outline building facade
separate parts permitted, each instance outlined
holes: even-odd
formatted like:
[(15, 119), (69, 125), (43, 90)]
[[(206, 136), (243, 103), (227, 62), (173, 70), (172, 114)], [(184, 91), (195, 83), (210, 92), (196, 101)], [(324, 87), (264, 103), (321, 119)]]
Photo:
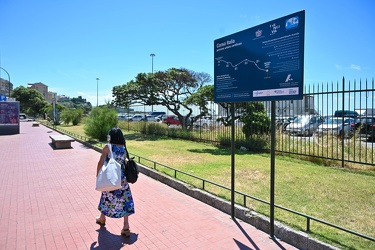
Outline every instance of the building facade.
[(34, 89), (41, 93), (43, 95), (47, 102), (52, 103), (53, 103), (54, 99), (55, 101), (57, 97), (57, 93), (53, 92), (49, 92), (48, 90), (48, 86), (40, 82), (36, 82), (38, 83), (28, 83), (28, 88)]
[(9, 81), (2, 78), (0, 78), (0, 95), (4, 95), (9, 96), (9, 92), (10, 94), (13, 90), (13, 84), (9, 82)]

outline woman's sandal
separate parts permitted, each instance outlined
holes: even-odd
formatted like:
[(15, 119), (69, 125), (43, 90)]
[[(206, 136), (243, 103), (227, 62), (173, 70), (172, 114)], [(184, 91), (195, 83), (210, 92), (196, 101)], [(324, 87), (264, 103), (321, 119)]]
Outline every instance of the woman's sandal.
[(121, 235), (125, 235), (123, 236), (129, 237), (130, 235), (130, 230), (128, 229), (122, 229), (121, 231)]
[(105, 219), (104, 222), (99, 219), (101, 218), (97, 217), (96, 219), (96, 223), (102, 226), (106, 225), (105, 224)]

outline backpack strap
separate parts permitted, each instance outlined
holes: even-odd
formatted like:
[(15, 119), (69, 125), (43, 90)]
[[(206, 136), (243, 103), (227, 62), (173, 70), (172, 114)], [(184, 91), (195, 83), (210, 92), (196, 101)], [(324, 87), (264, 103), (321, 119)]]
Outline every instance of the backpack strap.
[(126, 154), (128, 161), (130, 159), (128, 151), (126, 147), (125, 148)]
[(108, 158), (114, 158), (112, 151), (112, 146), (109, 142), (108, 146), (110, 151), (110, 157)]

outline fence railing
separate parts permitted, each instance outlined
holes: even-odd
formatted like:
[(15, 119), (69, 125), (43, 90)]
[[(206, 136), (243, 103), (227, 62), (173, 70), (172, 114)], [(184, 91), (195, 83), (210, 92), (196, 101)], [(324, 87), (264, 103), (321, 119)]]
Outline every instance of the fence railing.
[[(316, 84), (305, 87), (303, 100), (276, 101), (276, 113), (277, 129), (276, 152), (311, 157), (322, 160), (335, 161), (337, 165), (344, 167), (349, 164), (357, 164), (374, 167), (375, 161), (375, 146), (371, 139), (375, 140), (375, 92), (374, 79), (362, 81), (348, 81), (344, 79), (335, 83)], [(191, 137), (196, 140), (214, 143), (230, 142), (231, 130), (230, 126), (224, 126), (215, 121), (221, 117), (230, 115), (217, 104), (211, 103), (207, 108), (211, 111), (209, 120), (196, 122)], [(255, 133), (247, 137), (242, 131), (243, 122), (236, 121), (235, 143), (239, 147), (243, 146), (252, 150), (270, 150), (270, 141), (269, 128), (264, 128), (264, 134)], [(294, 118), (303, 115), (315, 115), (317, 121), (309, 126), (310, 130), (297, 134), (290, 132), (288, 123)], [(338, 129), (331, 129), (331, 133), (327, 127), (325, 132), (319, 132), (318, 128), (325, 121), (334, 116), (339, 119)], [(374, 122), (370, 128), (365, 129), (366, 138), (361, 130), (361, 117), (370, 117)], [(136, 108), (141, 109), (143, 113), (150, 108), (146, 106), (132, 106), (133, 113), (137, 113)], [(265, 111), (270, 115), (271, 109), (271, 102), (264, 102)], [(199, 109), (195, 108), (193, 114), (200, 114)], [(261, 141), (265, 143), (256, 143)]]
[[(210, 184), (227, 191), (231, 191), (232, 190), (228, 187), (200, 177), (194, 175), (174, 168), (168, 166), (154, 161), (143, 157), (138, 155), (132, 154), (138, 159), (137, 162), (143, 165), (151, 168), (155, 170), (159, 171), (158, 166), (164, 168), (171, 170), (173, 173), (172, 177), (181, 180), (181, 178), (178, 178), (178, 174), (185, 175), (200, 181), (202, 186), (196, 188), (201, 188), (202, 190), (209, 191), (205, 189), (206, 183)], [(348, 229), (323, 220), (300, 212), (289, 209), (279, 205), (275, 204), (276, 208), (289, 212), (302, 217), (306, 219), (306, 228), (305, 230), (307, 233), (310, 232), (311, 223), (309, 222), (314, 221), (348, 233), (352, 234), (371, 241), (375, 242), (375, 238)], [(262, 203), (270, 206), (270, 202), (266, 201), (250, 195), (234, 190), (235, 194), (242, 196), (243, 202), (240, 206), (247, 207), (247, 200), (248, 198)]]

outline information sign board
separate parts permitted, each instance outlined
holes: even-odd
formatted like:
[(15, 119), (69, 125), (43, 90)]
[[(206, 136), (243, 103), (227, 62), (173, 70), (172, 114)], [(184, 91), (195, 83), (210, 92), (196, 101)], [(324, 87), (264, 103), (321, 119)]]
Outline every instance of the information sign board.
[(305, 18), (305, 11), (300, 11), (278, 19), (227, 36), (214, 41), (214, 100), (216, 103), (229, 102), (263, 101), (278, 100), (295, 100), (303, 98), (304, 59), (304, 40)]
[(20, 130), (19, 117), (19, 112), (20, 106), (18, 101), (15, 102), (3, 101), (1, 102), (0, 103), (0, 135), (4, 135), (19, 134)]

